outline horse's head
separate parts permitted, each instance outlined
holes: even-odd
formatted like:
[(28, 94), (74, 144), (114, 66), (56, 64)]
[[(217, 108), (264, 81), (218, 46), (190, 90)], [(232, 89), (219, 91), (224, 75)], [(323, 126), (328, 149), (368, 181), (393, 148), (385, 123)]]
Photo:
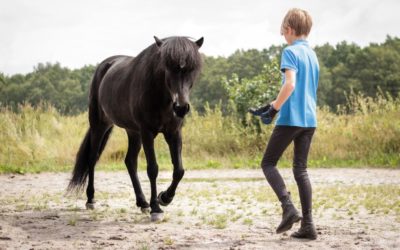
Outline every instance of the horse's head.
[(189, 94), (194, 82), (200, 71), (201, 65), (201, 57), (198, 49), (202, 46), (204, 38), (201, 38), (194, 42), (185, 37), (172, 37), (161, 40), (156, 37), (154, 37), (160, 52), (161, 60), (160, 59), (161, 66), (165, 73), (165, 83), (172, 99), (172, 107), (174, 112), (178, 117), (182, 118), (190, 111)]

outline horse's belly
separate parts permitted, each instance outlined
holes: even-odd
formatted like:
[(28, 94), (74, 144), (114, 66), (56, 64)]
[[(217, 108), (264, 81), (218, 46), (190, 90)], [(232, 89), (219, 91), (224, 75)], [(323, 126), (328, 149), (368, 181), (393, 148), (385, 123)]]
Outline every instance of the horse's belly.
[(137, 123), (136, 122), (132, 120), (127, 118), (124, 114), (119, 113), (118, 110), (111, 110), (103, 109), (104, 112), (108, 120), (119, 127), (126, 129), (137, 131), (139, 131), (139, 127)]

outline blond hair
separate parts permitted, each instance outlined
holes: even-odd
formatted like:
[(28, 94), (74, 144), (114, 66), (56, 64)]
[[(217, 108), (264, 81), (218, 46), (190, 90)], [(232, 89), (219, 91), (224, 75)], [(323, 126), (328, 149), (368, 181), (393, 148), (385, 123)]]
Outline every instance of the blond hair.
[(308, 12), (304, 10), (296, 8), (293, 8), (288, 11), (283, 20), (281, 28), (282, 30), (288, 28), (288, 27), (292, 28), (295, 32), (296, 36), (300, 36), (303, 35), (307, 36), (310, 32), (312, 25), (312, 19)]

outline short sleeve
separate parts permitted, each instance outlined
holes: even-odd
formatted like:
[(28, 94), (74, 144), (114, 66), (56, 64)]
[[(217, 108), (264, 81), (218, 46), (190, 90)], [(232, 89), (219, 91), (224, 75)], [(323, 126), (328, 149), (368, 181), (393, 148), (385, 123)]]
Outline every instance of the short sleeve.
[(286, 69), (290, 69), (295, 71), (296, 72), (298, 71), (297, 62), (296, 58), (294, 54), (291, 50), (287, 49), (284, 49), (282, 55), (281, 60), (281, 64), (280, 69), (283, 73), (285, 70)]

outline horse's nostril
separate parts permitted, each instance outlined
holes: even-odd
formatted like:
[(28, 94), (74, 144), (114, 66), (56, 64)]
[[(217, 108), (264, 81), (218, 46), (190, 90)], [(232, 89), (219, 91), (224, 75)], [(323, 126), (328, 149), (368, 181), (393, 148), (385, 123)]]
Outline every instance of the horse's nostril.
[(191, 105), (187, 104), (183, 106), (178, 106), (177, 103), (173, 103), (173, 109), (175, 113), (177, 116), (182, 118), (188, 113), (190, 109), (190, 106)]

